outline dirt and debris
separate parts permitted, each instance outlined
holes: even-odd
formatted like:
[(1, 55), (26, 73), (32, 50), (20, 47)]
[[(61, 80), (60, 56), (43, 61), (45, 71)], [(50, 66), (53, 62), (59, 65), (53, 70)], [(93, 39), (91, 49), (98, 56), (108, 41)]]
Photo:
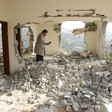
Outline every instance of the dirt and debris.
[(45, 58), (44, 62), (40, 62), (36, 63), (34, 58), (28, 59), (25, 62), (25, 67), (17, 71), (9, 76), (4, 75), (0, 76), (0, 89), (1, 93), (0, 98), (0, 110), (3, 110), (3, 112), (24, 112), (22, 111), (31, 112), (49, 112), (58, 112), (57, 108), (64, 107), (66, 107), (66, 112), (72, 112), (73, 109), (76, 112), (80, 112), (82, 108), (86, 110), (83, 112), (107, 112), (106, 107), (101, 111), (102, 108), (104, 108), (104, 104), (110, 104), (112, 101), (112, 63), (108, 61), (97, 59), (99, 58), (90, 54), (86, 57), (82, 54), (73, 52), (75, 53), (67, 54), (61, 54), (50, 56), (52, 57)]

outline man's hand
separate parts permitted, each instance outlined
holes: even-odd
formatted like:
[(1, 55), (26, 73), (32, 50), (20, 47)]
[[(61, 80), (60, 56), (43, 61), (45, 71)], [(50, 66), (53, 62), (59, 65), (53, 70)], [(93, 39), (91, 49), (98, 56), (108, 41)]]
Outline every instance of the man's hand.
[(48, 43), (46, 43), (46, 45), (50, 45), (52, 43), (50, 42)]
[(46, 43), (46, 45), (49, 45), (49, 43)]
[(51, 44), (51, 41), (48, 43)]

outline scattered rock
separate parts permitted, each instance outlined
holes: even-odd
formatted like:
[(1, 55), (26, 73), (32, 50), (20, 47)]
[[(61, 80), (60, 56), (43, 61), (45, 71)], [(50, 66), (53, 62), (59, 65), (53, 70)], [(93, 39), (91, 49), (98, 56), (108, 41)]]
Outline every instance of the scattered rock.
[[(48, 100), (49, 101), (42, 105), (44, 106), (38, 108), (38, 112), (54, 112), (54, 107), (61, 107), (66, 106), (66, 111), (69, 112), (72, 110), (71, 107), (73, 108), (74, 111), (78, 111), (82, 108), (86, 108), (88, 109), (84, 112), (94, 112), (94, 104), (96, 109), (100, 109), (100, 108), (103, 104), (107, 104), (111, 102), (112, 102), (112, 73), (111, 66), (112, 66), (110, 62), (100, 60), (95, 56), (88, 54), (85, 57), (83, 54), (83, 56), (78, 53), (74, 53), (70, 54), (60, 54), (52, 56), (51, 59), (36, 63), (37, 62), (33, 62), (33, 59), (29, 60), (31, 59), (25, 61), (25, 67), (22, 69), (18, 70), (13, 74), (11, 74), (8, 78), (4, 76), (0, 79), (0, 91), (18, 90), (22, 90), (23, 92), (27, 92), (34, 91), (30, 97), (26, 100), (28, 104), (34, 104), (38, 102), (39, 105), (39, 98), (38, 94), (45, 94), (48, 98), (52, 99), (52, 102)], [(6, 96), (12, 96), (12, 93), (8, 92)], [(51, 104), (49, 108), (49, 103)], [(46, 107), (47, 104), (47, 109)]]

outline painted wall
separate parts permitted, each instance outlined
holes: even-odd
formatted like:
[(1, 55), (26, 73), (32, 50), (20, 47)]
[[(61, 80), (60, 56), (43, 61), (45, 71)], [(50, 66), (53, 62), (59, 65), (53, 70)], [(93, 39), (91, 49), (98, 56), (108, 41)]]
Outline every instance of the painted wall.
[(98, 54), (96, 55), (100, 58), (104, 58), (105, 56), (105, 49), (104, 51), (105, 47), (104, 49), (105, 45), (104, 47), (105, 41), (105, 34), (107, 23), (106, 21), (100, 21), (102, 20), (98, 21), (95, 21), (95, 22), (97, 25), (97, 30), (94, 32), (86, 32), (85, 35), (84, 40), (86, 44), (87, 50), (91, 51), (91, 53), (96, 54)]
[(8, 21), (8, 5), (6, 0), (0, 0), (0, 20), (3, 21)]
[(47, 42), (51, 42), (49, 41), (53, 42), (48, 46), (45, 47), (46, 51), (46, 55), (56, 54), (62, 52), (62, 51), (59, 46), (59, 36), (61, 32), (61, 31), (58, 33), (57, 34), (54, 30), (53, 32), (53, 25), (55, 24), (59, 24), (55, 22), (44, 22), (43, 24), (39, 24), (38, 26), (39, 32), (38, 30), (39, 33), (42, 32), (43, 29), (47, 29), (48, 31), (48, 33), (46, 37), (45, 38), (46, 43)]
[(97, 34), (97, 40), (96, 49), (96, 53), (99, 58), (105, 58), (105, 37), (106, 31), (107, 21), (97, 21), (97, 24), (98, 26), (96, 34)]
[(83, 0), (85, 1), (79, 0), (65, 0), (67, 1), (63, 0), (35, 0), (31, 1), (33, 0), (7, 0), (8, 6), (9, 6), (10, 14), (10, 18), (11, 18), (15, 21), (13, 22), (17, 22), (24, 23), (30, 21), (39, 21), (37, 17), (42, 15), (44, 12), (49, 11), (55, 11), (57, 9), (65, 9), (63, 10), (72, 9), (88, 9), (92, 8), (96, 9), (97, 14), (98, 13), (105, 14), (108, 16), (111, 16), (112, 12), (111, 0), (106, 1), (98, 0)]
[(91, 53), (95, 54), (96, 52), (96, 44), (97, 42), (96, 31), (94, 32), (89, 32), (85, 33), (84, 38), (84, 40), (86, 44), (86, 49), (90, 51), (91, 51)]
[(29, 24), (31, 25), (27, 25), (30, 26), (31, 30), (32, 28), (34, 38), (33, 49), (34, 49), (37, 38), (38, 34), (39, 34), (38, 29), (39, 31), (38, 26), (37, 24)]

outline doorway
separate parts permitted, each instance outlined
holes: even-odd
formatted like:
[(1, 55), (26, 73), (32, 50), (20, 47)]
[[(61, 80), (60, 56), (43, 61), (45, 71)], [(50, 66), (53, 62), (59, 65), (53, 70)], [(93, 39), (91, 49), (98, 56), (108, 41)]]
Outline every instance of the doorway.
[(1, 67), (3, 67), (3, 70), (2, 70), (4, 74), (5, 74), (9, 75), (10, 73), (10, 68), (9, 55), (9, 50), (8, 37), (8, 23), (3, 21), (0, 21), (0, 46), (1, 54), (0, 55), (2, 59), (1, 62)]

